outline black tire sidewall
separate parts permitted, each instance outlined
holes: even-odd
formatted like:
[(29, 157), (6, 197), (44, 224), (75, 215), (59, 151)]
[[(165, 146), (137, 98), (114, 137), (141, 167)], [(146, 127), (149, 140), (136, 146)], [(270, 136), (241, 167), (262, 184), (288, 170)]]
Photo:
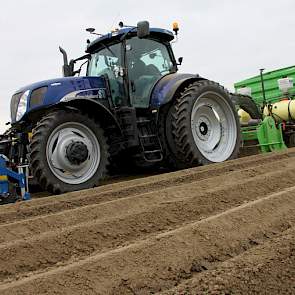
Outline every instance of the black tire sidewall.
[(173, 111), (174, 113), (173, 106), (168, 110), (165, 127), (167, 146), (168, 151), (169, 149), (169, 155), (167, 155), (168, 159), (167, 161), (169, 166), (172, 168), (177, 169), (182, 169), (189, 168), (192, 166), (191, 164), (186, 162), (181, 155), (180, 155), (176, 145), (175, 140), (173, 133)]

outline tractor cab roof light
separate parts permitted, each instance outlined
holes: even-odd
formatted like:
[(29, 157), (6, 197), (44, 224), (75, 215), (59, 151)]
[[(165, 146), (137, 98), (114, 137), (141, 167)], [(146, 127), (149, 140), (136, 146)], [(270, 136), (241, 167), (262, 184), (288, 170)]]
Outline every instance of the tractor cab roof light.
[(172, 26), (175, 36), (174, 42), (173, 40), (171, 43), (176, 43), (178, 40), (179, 24), (178, 22), (173, 22)]
[(173, 30), (176, 36), (178, 35), (179, 27), (179, 23), (177, 22), (173, 22)]

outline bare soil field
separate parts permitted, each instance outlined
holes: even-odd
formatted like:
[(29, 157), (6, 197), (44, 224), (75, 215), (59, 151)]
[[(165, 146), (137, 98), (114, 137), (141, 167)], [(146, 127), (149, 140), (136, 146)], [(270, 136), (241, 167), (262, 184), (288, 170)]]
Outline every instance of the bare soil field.
[(54, 197), (38, 198), (31, 201), (0, 207), (0, 294), (139, 294), (295, 294), (295, 148), (285, 152), (251, 156), (223, 163), (109, 184), (93, 189)]

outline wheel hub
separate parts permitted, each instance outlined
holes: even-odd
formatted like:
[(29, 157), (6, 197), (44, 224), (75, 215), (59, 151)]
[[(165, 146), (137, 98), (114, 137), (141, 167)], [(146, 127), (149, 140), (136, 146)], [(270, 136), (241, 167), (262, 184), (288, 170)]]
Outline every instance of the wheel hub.
[(211, 134), (212, 130), (212, 125), (210, 121), (207, 117), (208, 116), (201, 116), (196, 120), (195, 125), (195, 132), (199, 139), (204, 142), (208, 140)]
[(79, 165), (83, 163), (87, 160), (89, 153), (87, 146), (81, 141), (76, 141), (78, 142), (73, 142), (67, 146), (66, 151), (66, 156), (70, 163), (74, 165)]
[(208, 126), (205, 122), (201, 122), (201, 124), (199, 126), (199, 130), (201, 134), (201, 135), (205, 136), (208, 132)]

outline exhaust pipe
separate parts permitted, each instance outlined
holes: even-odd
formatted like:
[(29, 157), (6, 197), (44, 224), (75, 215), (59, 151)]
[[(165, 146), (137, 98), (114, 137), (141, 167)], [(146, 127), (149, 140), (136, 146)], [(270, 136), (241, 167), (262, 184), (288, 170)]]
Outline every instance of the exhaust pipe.
[(59, 45), (59, 51), (62, 53), (63, 57), (63, 63), (64, 63), (62, 68), (63, 74), (64, 77), (68, 77), (73, 76), (73, 70), (71, 66), (71, 65), (68, 64), (68, 59), (66, 51), (61, 47)]

